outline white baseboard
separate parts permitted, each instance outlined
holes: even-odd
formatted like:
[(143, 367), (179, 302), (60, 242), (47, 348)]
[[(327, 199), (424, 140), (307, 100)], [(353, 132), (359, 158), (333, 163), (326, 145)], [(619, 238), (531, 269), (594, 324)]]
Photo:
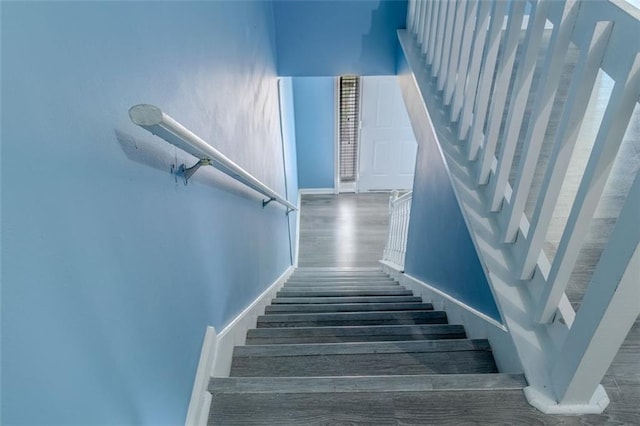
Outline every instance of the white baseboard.
[(395, 269), (387, 262), (380, 262), (383, 270), (402, 285), (413, 291), (416, 296), (422, 297), (423, 301), (433, 303), (434, 309), (446, 311), (448, 320), (452, 324), (460, 324), (464, 326), (468, 337), (476, 339), (488, 339), (490, 343), (497, 366), (501, 373), (521, 373), (523, 370), (513, 342), (505, 326), (497, 321), (426, 283), (416, 278)]
[(322, 195), (335, 194), (335, 189), (333, 188), (303, 188), (299, 189), (299, 194), (304, 195)]
[(197, 426), (206, 425), (211, 401), (211, 396), (207, 389), (210, 377), (229, 377), (234, 346), (244, 345), (246, 340), (246, 334), (249, 329), (255, 328), (258, 316), (263, 314), (265, 307), (269, 305), (276, 294), (288, 279), (296, 267), (291, 266), (244, 310), (237, 316), (217, 335), (214, 327), (208, 327), (206, 331), (191, 398), (185, 423), (189, 426)]
[(206, 424), (211, 397), (207, 390), (210, 373), (212, 369), (217, 345), (217, 334), (214, 327), (208, 326), (206, 330), (193, 388), (188, 410), (185, 424), (190, 426)]
[(300, 233), (301, 211), (301, 194), (299, 190), (298, 192), (297, 203), (298, 209), (297, 213), (296, 228), (295, 250), (294, 255), (293, 266), (297, 268), (298, 266), (299, 253), (300, 239)]

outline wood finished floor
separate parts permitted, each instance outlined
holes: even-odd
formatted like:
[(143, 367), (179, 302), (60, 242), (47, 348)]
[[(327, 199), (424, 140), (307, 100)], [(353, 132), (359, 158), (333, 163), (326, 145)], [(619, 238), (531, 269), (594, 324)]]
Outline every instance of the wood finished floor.
[[(394, 410), (388, 411), (383, 424), (476, 424), (583, 425), (640, 425), (640, 322), (636, 321), (625, 342), (615, 359), (602, 383), (612, 402), (602, 415), (593, 415), (573, 417), (546, 416), (531, 407), (519, 392), (501, 392), (481, 397), (487, 399), (478, 404), (474, 402), (465, 408), (461, 400), (457, 407), (452, 407), (450, 403), (421, 401), (424, 407), (428, 405), (434, 410), (432, 415), (416, 413), (416, 406), (403, 402), (409, 396), (420, 399), (419, 395), (401, 395), (392, 405)], [(376, 267), (382, 255), (388, 224), (388, 193), (367, 193), (366, 194), (308, 195), (302, 197), (299, 266), (304, 267)], [(371, 404), (363, 402), (363, 410), (356, 409), (351, 417), (342, 420), (351, 424), (366, 424), (366, 413)], [(321, 415), (322, 410), (319, 405), (318, 417), (311, 419), (290, 418), (292, 424), (326, 424), (332, 421)], [(450, 398), (452, 394), (448, 393), (429, 398)], [(327, 408), (338, 402), (326, 400)], [(500, 405), (501, 410), (486, 409)], [(437, 407), (448, 407), (444, 412)]]
[(389, 215), (388, 211), (389, 193), (363, 193), (361, 194), (315, 195), (306, 195), (302, 197), (300, 233), (299, 267), (378, 267), (383, 251), (388, 231)]

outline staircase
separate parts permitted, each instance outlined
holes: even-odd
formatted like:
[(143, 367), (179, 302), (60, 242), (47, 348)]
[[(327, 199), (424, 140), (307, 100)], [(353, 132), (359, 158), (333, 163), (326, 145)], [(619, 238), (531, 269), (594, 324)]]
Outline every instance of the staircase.
[(426, 424), (453, 421), (461, 415), (473, 414), (475, 420), (508, 421), (509, 412), (497, 413), (490, 407), (512, 398), (522, 399), (521, 389), (526, 385), (523, 375), (499, 374), (488, 341), (484, 339), (467, 339), (463, 326), (448, 323), (446, 312), (438, 311), (380, 271), (375, 269), (303, 268), (297, 270), (258, 319), (256, 328), (247, 332), (246, 346), (235, 346), (230, 377), (210, 379), (209, 390), (212, 395), (209, 424), (320, 424), (333, 423), (394, 424), (400, 422)]

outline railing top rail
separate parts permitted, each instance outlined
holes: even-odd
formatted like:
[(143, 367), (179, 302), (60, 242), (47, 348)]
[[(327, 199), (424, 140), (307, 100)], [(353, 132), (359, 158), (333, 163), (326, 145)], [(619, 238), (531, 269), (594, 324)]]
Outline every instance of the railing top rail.
[(401, 203), (411, 199), (412, 197), (412, 191), (410, 191), (391, 201), (392, 206), (393, 205)]
[(627, 0), (609, 0), (610, 3), (612, 3), (627, 13), (635, 18), (640, 22), (640, 7), (632, 3)]
[(175, 120), (156, 106), (145, 104), (139, 104), (130, 108), (129, 115), (132, 121), (137, 125), (160, 137), (170, 143), (200, 159), (209, 160), (211, 165), (226, 174), (239, 181), (267, 197), (271, 200), (279, 203), (291, 210), (299, 210), (296, 206), (270, 188), (195, 134)]

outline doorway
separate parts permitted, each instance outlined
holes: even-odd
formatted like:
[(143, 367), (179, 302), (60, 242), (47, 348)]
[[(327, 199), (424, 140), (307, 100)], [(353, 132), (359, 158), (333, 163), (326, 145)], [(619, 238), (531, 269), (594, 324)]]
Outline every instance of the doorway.
[(342, 76), (337, 79), (336, 90), (337, 105), (336, 110), (336, 169), (335, 184), (336, 192), (369, 192), (399, 190), (404, 191), (412, 189), (417, 146), (396, 76)]

